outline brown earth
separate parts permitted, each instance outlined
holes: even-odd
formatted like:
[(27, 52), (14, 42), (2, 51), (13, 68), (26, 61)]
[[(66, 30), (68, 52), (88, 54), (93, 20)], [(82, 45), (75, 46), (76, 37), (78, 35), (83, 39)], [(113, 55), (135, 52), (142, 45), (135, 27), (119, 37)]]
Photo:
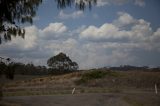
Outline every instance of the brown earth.
[(156, 95), (152, 93), (131, 93), (125, 94), (127, 93), (121, 94), (123, 93), (98, 93), (94, 94), (79, 94), (73, 95), (69, 94), (65, 95), (59, 95), (41, 96), (21, 96), (5, 97), (3, 101), (5, 101), (5, 102), (4, 106), (160, 106), (160, 95)]

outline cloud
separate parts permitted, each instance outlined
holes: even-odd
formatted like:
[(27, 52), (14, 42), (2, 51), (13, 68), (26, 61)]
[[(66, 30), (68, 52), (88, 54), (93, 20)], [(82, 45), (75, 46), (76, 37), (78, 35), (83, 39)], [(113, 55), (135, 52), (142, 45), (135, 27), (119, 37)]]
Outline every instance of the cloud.
[(121, 5), (126, 3), (130, 0), (109, 0), (110, 2), (117, 5)]
[(138, 19), (140, 20), (137, 20), (137, 24), (133, 25), (130, 32), (132, 33), (132, 39), (134, 37), (138, 38), (138, 39), (143, 41), (149, 39), (149, 36), (152, 36), (153, 32), (149, 22), (146, 21), (142, 19)]
[[(111, 23), (105, 23), (98, 27), (96, 26), (91, 25), (86, 28), (87, 29), (82, 30), (80, 34), (79, 35), (80, 39), (84, 40), (88, 43), (86, 47), (86, 48), (95, 58), (96, 59), (89, 58), (88, 60), (89, 62), (89, 59), (93, 60), (90, 65), (95, 63), (95, 67), (99, 62), (102, 66), (103, 63), (111, 65), (130, 64), (135, 64), (137, 65), (135, 61), (143, 61), (144, 56), (143, 58), (139, 57), (139, 56), (146, 52), (146, 53), (150, 52), (154, 54), (153, 52), (160, 52), (160, 42), (159, 44), (160, 38), (160, 31), (159, 27), (156, 31), (153, 31), (151, 25), (150, 27), (150, 22), (148, 22), (143, 19), (137, 19), (133, 17), (129, 14), (124, 12), (119, 12), (118, 14), (118, 18)], [(136, 55), (135, 51), (141, 51), (141, 53), (137, 54)], [(151, 61), (155, 63), (153, 59)], [(123, 60), (122, 63), (119, 61)], [(107, 52), (110, 51), (109, 53)]]
[(141, 7), (144, 7), (145, 5), (145, 1), (143, 0), (135, 0), (135, 5), (137, 5)]
[(62, 33), (66, 31), (67, 29), (67, 27), (62, 23), (50, 23), (48, 27), (44, 28), (42, 31), (45, 33)]
[(99, 7), (104, 6), (109, 4), (108, 1), (104, 0), (97, 0), (97, 6)]
[(67, 28), (63, 23), (50, 23), (48, 26), (41, 30), (41, 34), (40, 34), (42, 38), (47, 39), (52, 39), (59, 38), (63, 37), (64, 33), (67, 32), (68, 29)]
[(97, 0), (97, 7), (100, 7), (108, 5), (114, 5), (112, 4), (117, 5), (123, 5), (130, 2), (135, 5), (142, 7), (146, 6), (145, 5), (145, 1), (143, 0)]
[(104, 24), (98, 28), (95, 26), (89, 26), (88, 28), (81, 32), (80, 37), (80, 38), (84, 38), (91, 39), (89, 38), (93, 39), (92, 38), (96, 40), (97, 39), (98, 40), (103, 39), (107, 39), (113, 37), (118, 37), (117, 34), (117, 33), (119, 29), (115, 26), (112, 24), (104, 23), (106, 24)]
[[(32, 61), (35, 62), (35, 60), (37, 65), (38, 63), (37, 59), (38, 60), (43, 59), (41, 60), (46, 60), (46, 56), (47, 58), (50, 53), (51, 55), (51, 51), (44, 47), (49, 44), (46, 43), (48, 43), (50, 44), (49, 40), (62, 39), (63, 37), (63, 35), (61, 35), (67, 31), (67, 27), (62, 23), (51, 23), (43, 29), (39, 29), (35, 26), (33, 26), (25, 27), (26, 34), (25, 35), (25, 39), (20, 38), (22, 37), (17, 37), (15, 38), (13, 37), (11, 42), (5, 43), (1, 45), (1, 51), (0, 55), (3, 56), (7, 56), (13, 58), (14, 58), (23, 62), (26, 61), (25, 63), (28, 62)], [(39, 64), (43, 64), (42, 63), (44, 64), (42, 65), (47, 64), (39, 60)]]
[(150, 38), (152, 42), (156, 42), (155, 43), (160, 41), (160, 28), (158, 28), (157, 31), (156, 30)]
[[(136, 19), (131, 15), (125, 12), (118, 12), (117, 18), (110, 23), (104, 23), (100, 26), (88, 25), (90, 26), (82, 25), (75, 29), (71, 29), (63, 23), (59, 22), (51, 23), (44, 28), (40, 29), (35, 26), (30, 26), (25, 28), (26, 32), (25, 39), (19, 38), (15, 38), (10, 42), (1, 45), (0, 54), (1, 56), (5, 56), (13, 58), (17, 61), (25, 62), (25, 63), (33, 61), (32, 62), (37, 65), (46, 65), (47, 59), (59, 53), (59, 52), (63, 52), (67, 54), (72, 60), (77, 62), (81, 69), (100, 67), (107, 66), (114, 66), (126, 64), (137, 65), (141, 63), (143, 65), (147, 64), (151, 64), (158, 65), (159, 59), (155, 60), (151, 58), (147, 61), (144, 60), (150, 56), (153, 57), (158, 55), (160, 51), (160, 28), (154, 31), (151, 26), (150, 23), (143, 19)], [(154, 64), (156, 60), (157, 64)], [(148, 55), (144, 54), (148, 53)]]
[(84, 15), (83, 11), (79, 11), (81, 10), (77, 11), (73, 11), (75, 12), (68, 14), (70, 13), (65, 13), (63, 12), (65, 11), (61, 10), (58, 15), (58, 18), (61, 19), (74, 19), (79, 18), (84, 16)]
[(104, 41), (113, 40), (111, 41), (122, 40), (120, 39), (124, 40), (124, 38), (126, 42), (137, 42), (148, 41), (150, 39), (149, 35), (150, 37), (153, 33), (152, 29), (149, 22), (146, 21), (142, 19), (137, 19), (133, 18), (130, 14), (122, 12), (119, 12), (118, 15), (119, 17), (111, 23), (106, 23), (100, 26), (101, 27), (92, 26), (92, 25), (87, 28), (80, 33), (80, 38), (82, 39), (86, 39), (92, 41)]
[(19, 38), (21, 37), (15, 37), (17, 38), (12, 37), (12, 42), (6, 43), (5, 47), (6, 46), (9, 46), (16, 45), (17, 48), (22, 49), (29, 50), (37, 46), (37, 42), (36, 44), (38, 37), (38, 28), (35, 26), (28, 26), (30, 27), (26, 27), (25, 30), (26, 32), (25, 39)]
[(114, 22), (115, 25), (121, 27), (135, 23), (136, 20), (129, 14), (124, 12), (118, 12), (118, 17), (119, 15), (118, 20), (117, 18)]
[(89, 43), (84, 44), (82, 48), (83, 52), (82, 51), (83, 55), (82, 54), (81, 59), (85, 60), (85, 62), (81, 62), (81, 66), (85, 68), (102, 67), (108, 65), (117, 65), (131, 63), (133, 60), (134, 62), (134, 56), (131, 56), (130, 53), (125, 51), (124, 48), (125, 47), (118, 48), (115, 44), (113, 48), (112, 45), (113, 47), (113, 43), (109, 42), (111, 43), (102, 42), (98, 43), (94, 42), (95, 43), (91, 42)]

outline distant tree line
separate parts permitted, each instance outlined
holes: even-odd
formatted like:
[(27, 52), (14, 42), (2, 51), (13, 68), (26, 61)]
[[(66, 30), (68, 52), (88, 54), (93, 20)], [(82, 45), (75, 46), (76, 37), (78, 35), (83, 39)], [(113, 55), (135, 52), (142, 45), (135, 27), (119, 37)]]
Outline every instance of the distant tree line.
[(100, 69), (106, 69), (104, 70), (108, 69), (106, 70), (120, 71), (137, 71), (135, 70), (144, 71), (160, 71), (160, 67), (157, 67), (151, 68), (147, 66), (138, 66), (124, 65), (119, 65), (121, 66), (113, 67), (104, 67)]
[(49, 68), (45, 66), (36, 66), (32, 63), (25, 64), (23, 63), (11, 62), (7, 64), (5, 62), (1, 61), (0, 62), (0, 75), (4, 74), (7, 78), (12, 79), (15, 77), (13, 76), (18, 74), (21, 75), (43, 75), (56, 74), (54, 75), (66, 73), (70, 72), (75, 71), (78, 69), (78, 65), (77, 63), (72, 61), (68, 56), (65, 55), (67, 54), (61, 53), (57, 54), (59, 55), (54, 56), (49, 59), (48, 59), (47, 63), (49, 67)]
[[(7, 64), (4, 62), (0, 61), (0, 76), (3, 75), (7, 76), (6, 77), (6, 78), (13, 79), (14, 77), (14, 75), (57, 75), (71, 72), (79, 70), (77, 69), (79, 68), (77, 63), (73, 61), (67, 56), (63, 53), (59, 53), (59, 54), (48, 59), (47, 63), (49, 67), (43, 66), (36, 66), (32, 63), (27, 63), (29, 64), (11, 62), (8, 64)], [(112, 67), (108, 67), (98, 68), (101, 69), (105, 70), (120, 71), (137, 71), (135, 70), (142, 71), (160, 71), (160, 67), (157, 67), (151, 68), (147, 66), (143, 66), (137, 67), (139, 66), (124, 65), (120, 65), (122, 66)]]
[(51, 75), (55, 74), (58, 75), (56, 74), (61, 74), (73, 71), (74, 70), (61, 70), (61, 71), (58, 69), (48, 68), (45, 66), (35, 66), (35, 65), (31, 63), (27, 64), (19, 63), (13, 63), (6, 65), (5, 63), (1, 62), (0, 63), (0, 75), (4, 75), (8, 78), (10, 76), (12, 76), (11, 80), (12, 79), (14, 78), (14, 75), (46, 75), (53, 74)]
[(3, 75), (4, 75), (8, 78), (10, 76), (11, 76), (13, 77), (8, 79), (13, 79), (14, 78), (14, 74), (28, 75), (35, 74), (40, 74), (40, 71), (37, 71), (37, 67), (32, 64), (26, 64), (26, 65), (22, 63), (15, 63), (5, 64), (4, 62), (0, 62), (0, 74)]

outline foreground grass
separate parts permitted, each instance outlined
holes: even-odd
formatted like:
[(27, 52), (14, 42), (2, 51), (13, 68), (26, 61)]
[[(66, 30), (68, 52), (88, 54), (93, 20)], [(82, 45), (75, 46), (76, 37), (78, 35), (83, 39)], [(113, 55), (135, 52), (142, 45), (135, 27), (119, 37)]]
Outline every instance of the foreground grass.
[[(19, 91), (18, 90), (15, 92), (3, 92), (3, 95), (6, 96), (24, 96), (39, 95), (57, 95), (70, 94), (72, 93), (72, 89), (70, 89), (64, 90), (66, 89), (60, 90), (56, 90), (52, 89), (54, 90), (48, 89), (50, 90), (46, 89), (41, 90), (33, 89), (31, 90), (25, 90), (21, 91), (23, 90)], [(75, 92), (73, 93), (76, 94), (83, 94), (88, 93), (86, 94), (91, 93), (122, 93), (123, 91), (119, 89), (115, 88), (76, 88)]]

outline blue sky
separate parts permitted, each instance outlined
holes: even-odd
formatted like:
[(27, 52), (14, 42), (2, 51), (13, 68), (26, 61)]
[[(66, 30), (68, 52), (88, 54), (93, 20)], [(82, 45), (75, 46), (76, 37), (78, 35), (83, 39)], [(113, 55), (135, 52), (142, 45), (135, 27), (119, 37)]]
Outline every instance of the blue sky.
[(39, 8), (38, 7), (37, 15), (34, 19), (33, 25), (25, 25), (26, 33), (25, 39), (19, 38), (13, 38), (12, 42), (3, 43), (0, 48), (0, 55), (5, 57), (9, 57), (13, 58), (17, 61), (26, 62), (24, 63), (32, 62), (37, 65), (45, 65), (48, 58), (55, 55), (60, 52), (66, 53), (72, 60), (77, 62), (81, 69), (90, 68), (109, 66), (129, 65), (146, 66), (160, 66), (160, 25), (160, 13), (159, 15), (160, 7), (160, 0), (98, 0), (97, 5), (93, 6), (91, 10), (87, 9), (84, 11), (76, 10), (73, 4), (72, 8), (61, 9), (57, 9), (56, 4), (53, 0), (45, 0)]
[[(122, 4), (111, 3), (107, 0), (101, 0), (104, 1), (109, 2), (110, 4), (102, 6), (96, 7), (94, 6), (91, 11), (87, 9), (84, 12), (85, 17), (74, 20), (66, 20), (58, 19), (57, 16), (61, 9), (57, 9), (56, 3), (54, 1), (50, 0), (45, 0), (45, 2), (39, 8), (37, 14), (37, 15), (41, 19), (34, 23), (34, 24), (40, 28), (43, 28), (52, 22), (57, 22), (57, 21), (66, 23), (68, 25), (71, 27), (77, 27), (84, 24), (85, 22), (85, 25), (91, 25), (89, 24), (96, 25), (100, 25), (106, 22), (111, 22), (115, 19), (117, 18), (117, 12), (121, 11), (126, 12), (133, 16), (134, 17), (139, 19), (141, 18), (151, 23), (154, 28), (156, 28), (160, 26), (160, 13), (159, 15), (160, 5), (159, 7), (160, 1), (158, 0), (145, 0), (144, 3), (145, 3), (144, 6), (135, 5), (134, 0), (129, 0), (127, 1), (129, 2), (123, 2), (127, 0), (114, 0), (117, 1), (122, 1)], [(63, 11), (69, 14), (70, 13), (76, 11), (73, 4), (72, 8), (69, 7), (65, 9), (63, 9)], [(99, 20), (97, 21), (95, 21), (95, 19), (93, 17), (94, 14), (96, 14), (99, 16)], [(144, 0), (139, 0), (142, 1)]]

